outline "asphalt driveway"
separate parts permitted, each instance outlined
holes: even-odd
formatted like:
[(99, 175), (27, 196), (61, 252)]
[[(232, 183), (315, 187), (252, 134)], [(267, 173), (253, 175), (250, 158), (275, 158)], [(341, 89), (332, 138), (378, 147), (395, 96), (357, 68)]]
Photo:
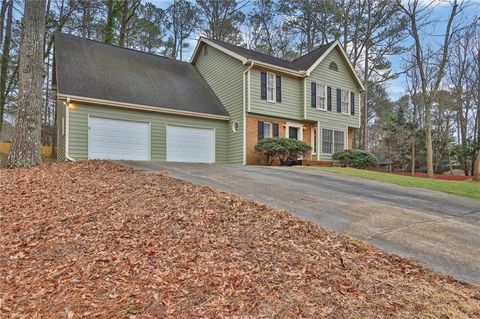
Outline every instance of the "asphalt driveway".
[(472, 199), (421, 189), (404, 187), (386, 183), (315, 171), (307, 168), (268, 167), (256, 166), (192, 164), (156, 162), (120, 162), (131, 167), (153, 172), (167, 172), (171, 177), (209, 186), (238, 194), (246, 198), (275, 207), (288, 210), (299, 217), (315, 222), (322, 227), (365, 240), (387, 252), (413, 258), (435, 269), (449, 274), (458, 279), (474, 283), (480, 283), (480, 201)]

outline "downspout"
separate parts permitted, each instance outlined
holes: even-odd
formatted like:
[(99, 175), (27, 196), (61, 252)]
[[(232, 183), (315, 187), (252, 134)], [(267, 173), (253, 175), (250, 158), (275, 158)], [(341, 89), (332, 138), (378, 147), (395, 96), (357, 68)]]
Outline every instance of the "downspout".
[(306, 83), (307, 77), (304, 77), (304, 119), (307, 119), (307, 96), (306, 98), (307, 87)]
[(73, 162), (76, 160), (69, 156), (69, 111), (70, 99), (68, 96), (65, 104), (64, 102), (66, 114), (65, 115), (65, 159)]
[[(251, 64), (247, 67), (243, 73), (243, 126), (243, 165), (246, 165), (246, 131), (247, 127), (246, 122), (247, 101), (246, 96), (246, 89), (245, 85), (246, 79), (246, 75), (254, 65), (253, 60), (252, 62), (251, 60), (246, 62)], [(249, 73), (248, 86), (248, 93), (250, 97), (250, 75)], [(248, 102), (250, 105), (250, 99), (249, 97)]]

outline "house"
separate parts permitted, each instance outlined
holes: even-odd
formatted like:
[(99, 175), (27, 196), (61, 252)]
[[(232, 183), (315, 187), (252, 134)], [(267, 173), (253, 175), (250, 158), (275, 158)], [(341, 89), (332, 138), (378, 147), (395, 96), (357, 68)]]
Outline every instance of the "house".
[(190, 63), (179, 61), (64, 34), (58, 34), (56, 38), (54, 87), (57, 91), (57, 112), (58, 160), (111, 159), (140, 160), (161, 160), (182, 162), (255, 164), (263, 161), (253, 149), (259, 139), (278, 136), (302, 140), (312, 146), (312, 152), (305, 157), (310, 160), (329, 161), (333, 152), (352, 147), (352, 134), (360, 125), (360, 94), (364, 88), (338, 41), (327, 44), (293, 61), (286, 61), (237, 46), (201, 37), (197, 44)]

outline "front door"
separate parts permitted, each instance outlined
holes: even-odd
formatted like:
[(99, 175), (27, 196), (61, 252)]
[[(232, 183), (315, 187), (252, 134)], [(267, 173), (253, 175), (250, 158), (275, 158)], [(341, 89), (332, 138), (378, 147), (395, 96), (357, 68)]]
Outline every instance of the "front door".
[(289, 130), (289, 139), (293, 139), (298, 140), (298, 128), (296, 127), (291, 127), (290, 125)]

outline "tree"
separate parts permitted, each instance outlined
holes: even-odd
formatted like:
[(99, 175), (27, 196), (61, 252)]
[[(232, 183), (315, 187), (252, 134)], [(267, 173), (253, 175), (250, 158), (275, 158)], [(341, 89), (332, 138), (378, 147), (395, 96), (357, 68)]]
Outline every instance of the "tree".
[(7, 158), (7, 165), (10, 167), (28, 167), (37, 165), (41, 163), (40, 148), (42, 93), (43, 77), (45, 72), (43, 65), (45, 21), (45, 0), (31, 1), (25, 0), (23, 22), (24, 26), (20, 51), (19, 84), (19, 91), (15, 130), (13, 135), (11, 148)]
[(242, 39), (241, 38), (240, 24), (244, 22), (245, 15), (241, 10), (249, 1), (244, 1), (238, 2), (235, 0), (224, 0), (220, 1), (216, 0), (197, 0), (197, 4), (200, 9), (201, 15), (204, 21), (204, 25), (202, 31), (206, 36), (213, 39), (236, 44), (240, 43)]
[(424, 39), (420, 33), (422, 27), (428, 19), (428, 7), (420, 7), (419, 0), (410, 0), (404, 5), (401, 0), (397, 0), (397, 3), (409, 19), (409, 33), (413, 38), (415, 51), (414, 55), (417, 68), (419, 72), (419, 78), (421, 85), (421, 94), (425, 110), (424, 114), (425, 128), (425, 138), (427, 162), (427, 174), (432, 179), (434, 173), (433, 166), (432, 129), (431, 116), (432, 106), (433, 102), (445, 73), (445, 68), (448, 60), (449, 48), (451, 42), (454, 21), (460, 10), (457, 0), (453, 0), (448, 20), (443, 38), (443, 42), (437, 52), (432, 52), (432, 49), (426, 49)]
[(13, 9), (13, 0), (9, 0), (6, 4), (8, 6), (7, 13), (7, 17), (5, 29), (5, 37), (3, 45), (2, 56), (0, 62), (1, 66), (0, 67), (0, 132), (2, 131), (5, 106), (6, 98), (8, 93), (7, 88), (8, 74), (8, 70), (10, 63), (10, 51), (12, 31)]
[(171, 58), (183, 60), (183, 49), (189, 46), (185, 41), (193, 32), (198, 26), (200, 21), (200, 17), (198, 9), (195, 5), (185, 0), (175, 0), (173, 4), (168, 7), (167, 11), (167, 15), (172, 35), (167, 43), (171, 49)]
[(127, 33), (127, 27), (132, 18), (134, 17), (136, 12), (138, 8), (141, 3), (140, 0), (125, 0), (123, 1), (122, 2), (122, 14), (120, 22), (119, 43), (120, 48), (125, 46), (125, 44)]

